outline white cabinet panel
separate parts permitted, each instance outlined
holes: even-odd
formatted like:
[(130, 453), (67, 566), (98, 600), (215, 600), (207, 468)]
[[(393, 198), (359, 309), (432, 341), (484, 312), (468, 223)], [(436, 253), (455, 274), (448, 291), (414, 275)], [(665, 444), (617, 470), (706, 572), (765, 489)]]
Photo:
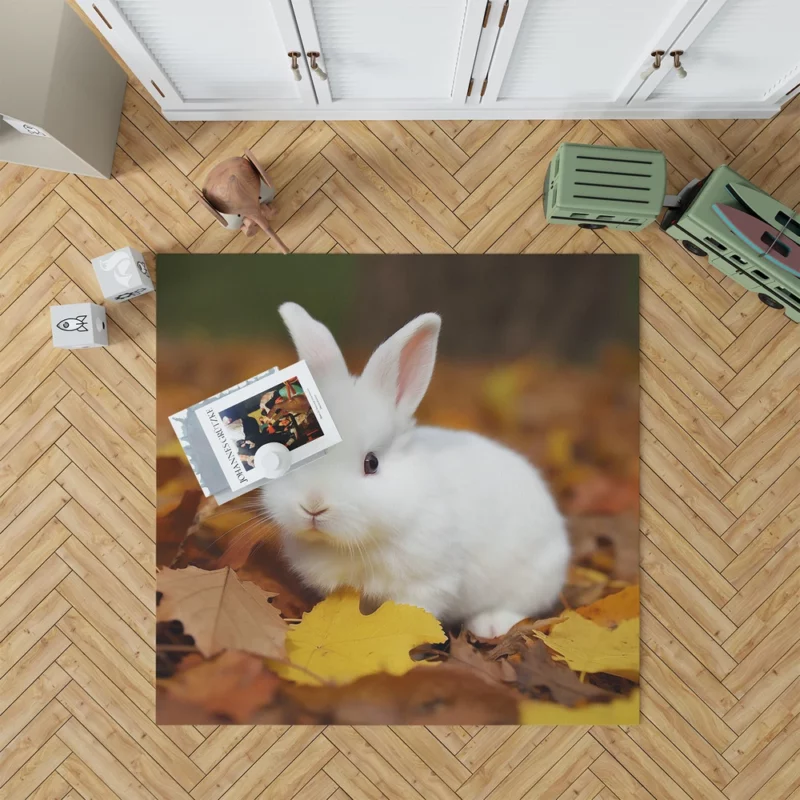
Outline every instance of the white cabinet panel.
[(320, 104), (328, 105), (372, 107), (382, 105), (463, 103), (486, 0), (293, 0), (293, 8), (306, 56), (314, 51), (320, 53), (319, 64), (327, 75), (327, 81), (314, 74), (313, 81)]
[(690, 42), (678, 41), (676, 48), (685, 50), (681, 59), (688, 76), (680, 80), (674, 69), (670, 70), (648, 97), (654, 101), (709, 100), (764, 101), (783, 87), (783, 94), (800, 81), (800, 0), (727, 0)]
[[(651, 59), (649, 54), (687, 22), (693, 8), (701, 3), (696, 0), (673, 0), (667, 3), (656, 0), (529, 0), (516, 32), (509, 24), (501, 33), (496, 56), (499, 74), (495, 74), (494, 62), (489, 74), (489, 84), (494, 84), (486, 99), (512, 103), (539, 101), (609, 103), (625, 97), (625, 89)], [(512, 10), (522, 0), (510, 0)]]
[(257, 108), (270, 106), (312, 105), (316, 102), (310, 80), (295, 81), (288, 52), (299, 51), (300, 44), (288, 0), (174, 0), (77, 0), (149, 90), (166, 108), (217, 107)]
[[(800, 50), (794, 42), (800, 25), (800, 0), (75, 0), (159, 103), (168, 119), (355, 119), (767, 117), (800, 91)], [(681, 49), (688, 78), (679, 81), (668, 51)], [(661, 69), (648, 72), (655, 50), (666, 51)]]

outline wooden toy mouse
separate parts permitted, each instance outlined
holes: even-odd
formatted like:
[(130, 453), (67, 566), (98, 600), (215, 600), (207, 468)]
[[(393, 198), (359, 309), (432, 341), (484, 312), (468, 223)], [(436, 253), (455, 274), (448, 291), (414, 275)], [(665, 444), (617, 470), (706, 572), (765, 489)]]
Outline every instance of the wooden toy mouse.
[(247, 236), (253, 236), (259, 227), (275, 241), (282, 253), (287, 254), (289, 250), (272, 228), (269, 222), (276, 212), (269, 205), (276, 193), (269, 178), (251, 151), (246, 149), (244, 156), (229, 158), (221, 162), (212, 169), (207, 178), (200, 197), (204, 205), (223, 226), (232, 230), (242, 228)]

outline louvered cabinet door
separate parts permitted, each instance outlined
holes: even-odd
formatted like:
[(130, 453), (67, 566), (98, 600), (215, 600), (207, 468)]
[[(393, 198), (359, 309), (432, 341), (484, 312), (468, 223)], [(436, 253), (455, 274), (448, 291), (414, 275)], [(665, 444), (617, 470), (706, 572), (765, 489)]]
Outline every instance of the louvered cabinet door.
[(705, 0), (516, 0), (509, 0), (507, 11), (486, 76), (480, 106), (512, 109), (528, 107), (567, 113), (625, 104), (641, 85), (640, 74), (652, 59), (649, 54), (666, 41), (673, 41)]
[[(289, 0), (76, 0), (86, 13), (165, 111), (191, 112), (193, 108), (230, 115), (241, 108), (243, 115), (261, 109), (314, 108), (316, 100), (305, 62), (300, 56), (301, 45)], [(298, 53), (297, 70), (292, 70), (291, 52)]]
[(312, 58), (319, 69), (311, 74), (320, 109), (406, 109), (445, 108), (464, 104), (487, 0), (291, 0), (308, 65), (313, 67)]
[(680, 57), (685, 77), (670, 65), (637, 93), (635, 101), (646, 101), (648, 106), (696, 104), (700, 106), (721, 103), (782, 103), (800, 89), (800, 0), (709, 0), (701, 12), (673, 43), (670, 49), (684, 51)]

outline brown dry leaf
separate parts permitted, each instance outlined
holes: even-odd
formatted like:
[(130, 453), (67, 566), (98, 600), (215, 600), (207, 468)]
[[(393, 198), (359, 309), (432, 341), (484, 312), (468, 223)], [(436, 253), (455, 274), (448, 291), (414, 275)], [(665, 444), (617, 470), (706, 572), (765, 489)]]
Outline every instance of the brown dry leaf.
[(277, 659), (286, 657), (285, 642), (288, 625), (269, 601), (270, 595), (250, 582), (240, 582), (236, 574), (228, 568), (208, 572), (193, 566), (181, 570), (163, 569), (157, 573), (157, 588), (163, 595), (157, 609), (157, 619), (162, 620), (180, 620), (186, 633), (194, 638), (197, 649), (208, 658), (223, 650), (242, 650)]
[(323, 599), (314, 596), (310, 591), (306, 591), (303, 596), (296, 593), (274, 579), (265, 576), (248, 562), (245, 566), (236, 570), (237, 575), (241, 581), (250, 581), (271, 595), (271, 603), (281, 614), (285, 619), (298, 620), (306, 613), (311, 611), (316, 603)]
[(465, 634), (463, 633), (457, 637), (451, 638), (450, 643), (450, 651), (448, 663), (454, 666), (460, 666), (471, 671), (490, 683), (513, 683), (517, 680), (514, 670), (506, 660), (491, 659), (469, 643)]
[(279, 678), (266, 669), (261, 658), (246, 652), (227, 651), (215, 658), (180, 672), (171, 678), (161, 682), (160, 686), (176, 699), (212, 714), (228, 718), (235, 723), (245, 723), (257, 709), (271, 704), (281, 683)]
[(563, 621), (563, 617), (559, 616), (536, 620), (526, 619), (515, 624), (505, 635), (494, 640), (480, 640), (484, 642), (496, 642), (495, 646), (487, 654), (487, 658), (496, 659), (515, 654), (521, 654), (533, 639), (532, 632), (537, 631), (548, 634), (553, 625)]
[(157, 517), (156, 539), (157, 545), (157, 561), (158, 565), (170, 563), (185, 537), (187, 531), (193, 522), (203, 499), (203, 493), (198, 489), (190, 489), (185, 491), (178, 505), (164, 516)]
[(638, 585), (633, 585), (589, 605), (577, 608), (578, 613), (600, 625), (611, 628), (615, 627), (622, 621), (638, 617), (640, 610), (640, 594)]
[(574, 706), (584, 702), (600, 702), (613, 699), (614, 695), (589, 683), (581, 682), (575, 672), (562, 664), (558, 664), (553, 661), (545, 645), (539, 641), (535, 641), (523, 651), (521, 660), (515, 665), (519, 689), (541, 697), (541, 690), (546, 690), (555, 702), (569, 706)]
[(180, 458), (173, 456), (167, 456), (163, 457), (159, 455), (157, 458), (157, 466), (156, 470), (157, 480), (157, 488), (160, 488), (179, 476), (185, 468), (183, 463)]
[(421, 665), (399, 677), (382, 673), (363, 677), (352, 683), (340, 687), (284, 686), (283, 693), (299, 705), (309, 721), (316, 719), (331, 724), (412, 724), (416, 725), (495, 724), (516, 724), (519, 694), (499, 684), (488, 682), (473, 671), (442, 663), (434, 669)]

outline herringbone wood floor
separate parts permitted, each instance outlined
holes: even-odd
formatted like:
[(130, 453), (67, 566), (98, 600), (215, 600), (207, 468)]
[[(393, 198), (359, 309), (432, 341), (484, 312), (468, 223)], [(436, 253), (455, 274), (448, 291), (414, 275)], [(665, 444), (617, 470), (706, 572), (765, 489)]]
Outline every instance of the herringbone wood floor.
[[(545, 226), (540, 196), (544, 170), (562, 140), (661, 148), (669, 158), (671, 191), (725, 161), (788, 204), (800, 202), (800, 101), (772, 121), (320, 122), (166, 123), (136, 81), (128, 87), (112, 181), (85, 179), (12, 165), (0, 168), (0, 767), (0, 797), (45, 798), (348, 800), (464, 800), (680, 798), (777, 800), (800, 797), (800, 387), (800, 329), (652, 227), (638, 234)], [(641, 255), (642, 586), (642, 725), (628, 728), (157, 728), (153, 721), (155, 352), (154, 295), (108, 307), (110, 348), (69, 353), (51, 348), (48, 305), (99, 297), (88, 258), (128, 244), (151, 253), (274, 251), (265, 239), (229, 235), (197, 204), (193, 190), (215, 162), (246, 147), (253, 148), (279, 186), (275, 226), (291, 249), (304, 252), (635, 252)]]

